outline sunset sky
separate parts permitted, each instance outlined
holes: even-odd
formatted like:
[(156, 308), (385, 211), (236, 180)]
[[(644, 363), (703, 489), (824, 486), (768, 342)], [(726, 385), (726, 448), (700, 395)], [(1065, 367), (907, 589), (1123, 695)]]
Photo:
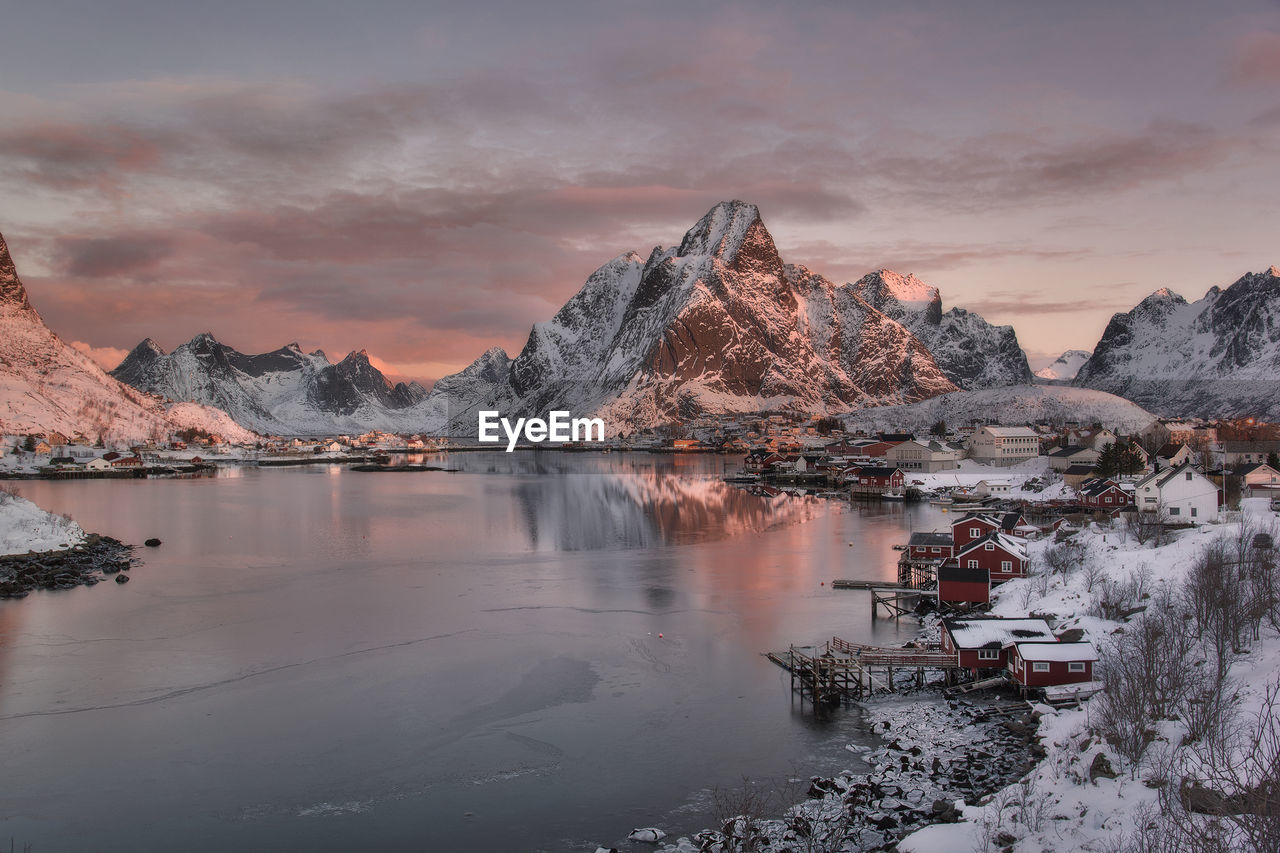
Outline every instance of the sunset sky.
[(1191, 299), (1280, 261), (1280, 3), (660, 3), (223, 2), (47, 0), (7, 7), (0, 25), (0, 225), (37, 308), (55, 331), (111, 362), (148, 335), (169, 350), (203, 330), (248, 353), (296, 342), (334, 358), (363, 347), (398, 375), (431, 380), (460, 368), (494, 344), (518, 353), (533, 322), (548, 319), (596, 267), (622, 252), (673, 244), (717, 200), (756, 202), (785, 259), (844, 282), (880, 267), (914, 273), (941, 289), (944, 301), (1014, 326), (1035, 367), (1068, 347), (1092, 348), (1110, 316), (1165, 285)]

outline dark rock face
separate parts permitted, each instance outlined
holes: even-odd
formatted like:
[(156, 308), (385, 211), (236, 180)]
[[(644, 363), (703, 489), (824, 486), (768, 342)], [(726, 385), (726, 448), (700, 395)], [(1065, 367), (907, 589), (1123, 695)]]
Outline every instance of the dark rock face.
[(1167, 289), (1157, 290), (1129, 312), (1114, 314), (1090, 359), (1081, 368), (1073, 384), (1121, 395), (1156, 413), (1173, 416), (1280, 417), (1280, 299), (1280, 270), (1273, 266), (1265, 272), (1248, 273), (1224, 289), (1212, 287), (1201, 300), (1191, 303)]
[(0, 304), (6, 304), (22, 310), (31, 310), (31, 308), (26, 291), (18, 275), (4, 238), (0, 234)]

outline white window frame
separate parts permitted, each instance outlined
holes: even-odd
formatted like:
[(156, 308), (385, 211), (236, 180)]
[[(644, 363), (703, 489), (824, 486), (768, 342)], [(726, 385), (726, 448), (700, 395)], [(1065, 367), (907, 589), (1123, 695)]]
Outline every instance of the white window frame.
[(1075, 673), (1081, 673), (1086, 672), (1086, 664), (1083, 662), (1068, 662), (1068, 672)]
[(990, 649), (978, 649), (978, 660), (983, 661), (998, 661), (1000, 658), (1000, 650)]
[(1049, 662), (1032, 662), (1032, 671), (1037, 673), (1042, 672), (1050, 672), (1051, 667)]
[(979, 568), (978, 561), (974, 559), (970, 559), (968, 562), (967, 568), (974, 569)]
[(1002, 561), (1001, 564), (1000, 570), (1007, 573), (1013, 571), (1013, 566), (1012, 561)]

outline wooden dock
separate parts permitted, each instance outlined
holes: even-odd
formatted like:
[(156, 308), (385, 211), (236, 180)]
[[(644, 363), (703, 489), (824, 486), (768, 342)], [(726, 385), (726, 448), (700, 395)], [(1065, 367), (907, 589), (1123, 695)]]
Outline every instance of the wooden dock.
[(946, 653), (936, 646), (917, 648), (879, 647), (850, 643), (837, 637), (821, 646), (790, 647), (786, 652), (766, 652), (768, 659), (790, 672), (792, 690), (817, 711), (821, 707), (896, 691), (907, 675), (906, 683), (918, 687), (924, 687), (927, 672), (941, 673), (949, 684), (954, 681), (960, 669), (955, 655)]

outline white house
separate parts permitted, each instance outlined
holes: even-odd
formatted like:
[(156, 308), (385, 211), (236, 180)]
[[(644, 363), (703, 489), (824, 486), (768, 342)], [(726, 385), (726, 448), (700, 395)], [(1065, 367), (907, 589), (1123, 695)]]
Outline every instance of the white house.
[(111, 470), (112, 468), (110, 461), (100, 457), (96, 457), (84, 463), (86, 470), (95, 471)]
[(1149, 475), (1135, 483), (1135, 504), (1139, 511), (1155, 510), (1166, 521), (1199, 524), (1217, 520), (1219, 487), (1188, 464), (1184, 464), (1171, 470), (1163, 470)]
[(918, 472), (929, 473), (958, 467), (958, 451), (942, 442), (934, 440), (925, 441), (911, 440), (899, 443), (885, 451), (884, 457), (886, 464), (898, 467), (905, 472)]
[(975, 494), (982, 496), (990, 496), (1008, 494), (1012, 488), (1012, 482), (1002, 479), (983, 479), (977, 483), (974, 489)]
[(987, 464), (1004, 466), (1011, 465), (1039, 456), (1039, 435), (1035, 430), (1025, 427), (992, 426), (988, 425), (977, 430), (970, 440), (971, 456), (974, 460)]

